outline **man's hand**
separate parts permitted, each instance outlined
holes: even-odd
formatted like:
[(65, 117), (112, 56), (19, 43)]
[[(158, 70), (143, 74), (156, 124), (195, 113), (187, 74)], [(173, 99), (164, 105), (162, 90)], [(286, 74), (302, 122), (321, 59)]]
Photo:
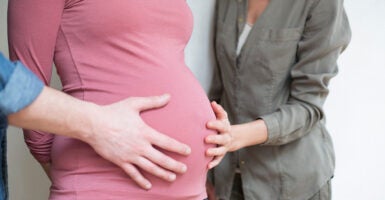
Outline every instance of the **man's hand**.
[(154, 146), (161, 148), (168, 151), (184, 155), (188, 155), (191, 151), (189, 147), (169, 137), (158, 132), (147, 125), (139, 115), (141, 111), (162, 107), (167, 104), (170, 98), (169, 95), (154, 97), (140, 98), (136, 97), (127, 99), (114, 104), (102, 107), (101, 113), (96, 115), (95, 125), (93, 132), (95, 133), (83, 140), (91, 145), (98, 154), (122, 168), (138, 185), (145, 189), (151, 189), (151, 183), (139, 172), (138, 167), (167, 181), (174, 181), (176, 177), (176, 173), (184, 173), (187, 169), (186, 165), (176, 161), (157, 150)]
[[(165, 95), (157, 97), (137, 98), (131, 98), (106, 106), (100, 106), (92, 103), (79, 100), (64, 93), (48, 87), (44, 87), (44, 89), (34, 102), (25, 108), (18, 112), (8, 116), (8, 121), (12, 125), (32, 130), (37, 130), (79, 139), (91, 145), (95, 150), (100, 155), (123, 169), (137, 184), (146, 189), (151, 189), (151, 183), (139, 172), (138, 167), (167, 181), (174, 181), (177, 173), (183, 173), (187, 170), (185, 165), (167, 156), (153, 146), (183, 155), (189, 155), (191, 150), (188, 146), (156, 131), (143, 122), (140, 116), (140, 112), (146, 110), (160, 108), (167, 104), (170, 98), (169, 95)], [(48, 167), (45, 168), (47, 172)]]

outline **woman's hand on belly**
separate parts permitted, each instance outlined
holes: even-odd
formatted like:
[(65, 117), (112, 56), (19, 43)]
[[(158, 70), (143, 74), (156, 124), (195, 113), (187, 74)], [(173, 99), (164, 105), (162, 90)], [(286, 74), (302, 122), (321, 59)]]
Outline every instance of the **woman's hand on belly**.
[(215, 157), (208, 165), (208, 170), (218, 165), (228, 151), (231, 145), (232, 141), (231, 131), (231, 127), (230, 123), (228, 119), (227, 112), (223, 108), (223, 107), (215, 102), (212, 102), (211, 105), (214, 112), (217, 118), (208, 122), (207, 124), (207, 128), (216, 131), (220, 134), (216, 135), (210, 135), (205, 138), (205, 142), (209, 144), (214, 144), (218, 147), (206, 149), (206, 156)]

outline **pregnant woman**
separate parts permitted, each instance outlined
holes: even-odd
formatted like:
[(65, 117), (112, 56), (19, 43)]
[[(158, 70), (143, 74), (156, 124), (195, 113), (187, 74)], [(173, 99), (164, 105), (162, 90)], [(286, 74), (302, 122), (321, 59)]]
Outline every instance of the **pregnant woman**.
[(153, 185), (152, 189), (148, 191), (139, 188), (121, 169), (97, 155), (90, 146), (78, 140), (39, 132), (27, 131), (25, 135), (26, 141), (34, 157), (44, 165), (50, 164), (49, 172), (52, 182), (50, 200), (91, 199), (165, 199), (201, 200), (206, 198), (205, 185), (207, 165), (213, 157), (204, 156), (208, 147), (212, 146), (204, 143), (205, 136), (217, 133), (206, 128), (206, 123), (216, 118), (205, 93), (185, 64), (184, 57), (184, 49), (190, 37), (192, 29), (192, 16), (185, 0), (109, 0), (41, 0), (37, 1), (21, 0), (10, 0), (9, 5), (9, 17), (10, 51), (12, 58), (21, 60), (47, 84), (51, 81), (52, 63), (54, 61), (65, 92), (80, 99), (104, 105), (132, 96), (149, 96), (167, 93), (171, 95), (171, 102), (162, 109), (146, 111), (141, 115), (145, 122), (155, 129), (192, 147), (192, 153), (187, 158), (168, 152), (163, 152), (171, 157), (186, 164), (188, 169), (183, 175), (179, 175), (175, 181), (171, 183), (147, 173), (143, 172)]

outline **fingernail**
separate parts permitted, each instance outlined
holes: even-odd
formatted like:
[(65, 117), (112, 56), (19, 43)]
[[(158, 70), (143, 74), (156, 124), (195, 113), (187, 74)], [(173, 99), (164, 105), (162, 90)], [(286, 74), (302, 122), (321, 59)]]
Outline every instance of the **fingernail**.
[(170, 181), (174, 181), (176, 179), (176, 175), (175, 174), (171, 174), (170, 176), (169, 174), (168, 180)]
[(182, 173), (185, 173), (187, 170), (187, 166), (185, 165), (183, 165), (181, 169)]
[(145, 187), (147, 190), (151, 189), (152, 186), (151, 183), (147, 183), (145, 186)]
[(170, 94), (163, 94), (163, 98), (169, 98), (170, 96)]
[(187, 155), (191, 153), (191, 148), (189, 147), (188, 146), (185, 150), (185, 154), (187, 154)]

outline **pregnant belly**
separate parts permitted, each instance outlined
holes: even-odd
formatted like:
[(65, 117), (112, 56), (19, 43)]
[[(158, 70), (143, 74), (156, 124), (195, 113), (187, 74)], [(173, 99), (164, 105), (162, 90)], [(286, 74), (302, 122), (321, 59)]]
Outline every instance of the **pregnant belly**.
[[(141, 81), (137, 80), (135, 84), (124, 84), (114, 92), (110, 90), (108, 95), (94, 92), (85, 93), (85, 98), (101, 104), (110, 103), (129, 96), (148, 96), (166, 93), (171, 94), (171, 100), (165, 107), (142, 112), (141, 116), (147, 124), (156, 130), (190, 146), (192, 150), (192, 154), (186, 157), (162, 150), (166, 154), (186, 164), (188, 169), (185, 174), (177, 176), (177, 180), (172, 183), (166, 182), (145, 172), (142, 173), (153, 183), (153, 188), (149, 191), (145, 191), (136, 186), (122, 170), (100, 157), (87, 145), (79, 141), (63, 137), (55, 137), (52, 153), (53, 165), (52, 171), (53, 179), (52, 195), (60, 196), (65, 191), (81, 196), (97, 195), (101, 197), (106, 194), (105, 198), (109, 199), (116, 195), (116, 199), (129, 196), (133, 199), (164, 199), (203, 199), (205, 195), (205, 183), (208, 163), (212, 158), (205, 156), (205, 150), (210, 147), (204, 143), (204, 138), (208, 135), (217, 133), (206, 128), (206, 123), (215, 117), (205, 93), (191, 73), (187, 70), (177, 76), (170, 77), (171, 74), (163, 76), (149, 75)], [(126, 95), (121, 93), (127, 91)]]

